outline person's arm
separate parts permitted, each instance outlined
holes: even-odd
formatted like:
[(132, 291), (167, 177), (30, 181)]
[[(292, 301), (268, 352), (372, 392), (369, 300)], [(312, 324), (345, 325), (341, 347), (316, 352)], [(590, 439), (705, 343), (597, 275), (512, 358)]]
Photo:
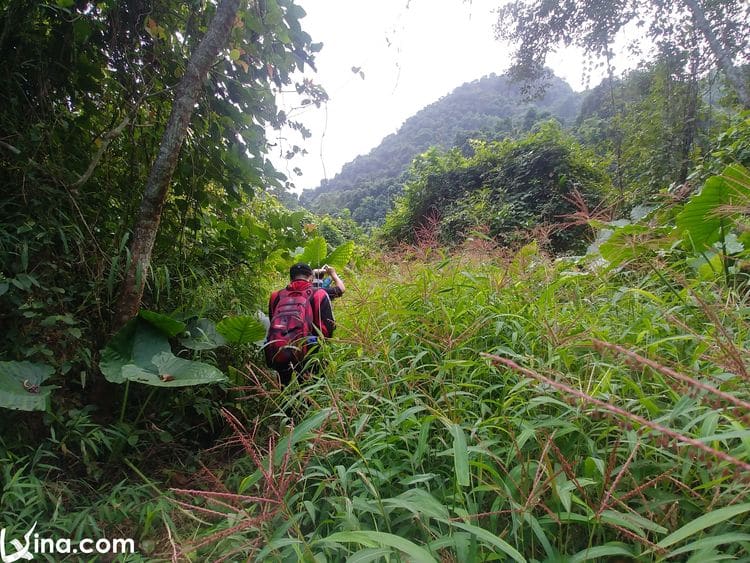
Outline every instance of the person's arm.
[(275, 302), (278, 295), (278, 291), (273, 291), (269, 297), (268, 312), (269, 321), (272, 319), (275, 306)]
[(334, 268), (330, 266), (327, 266), (326, 271), (327, 274), (330, 275), (336, 286), (340, 290), (340, 294), (343, 294), (345, 291), (345, 286), (343, 282), (337, 274)]
[(316, 292), (314, 296), (314, 323), (320, 330), (324, 338), (332, 336), (336, 326), (332, 308), (331, 301), (326, 291), (321, 289)]

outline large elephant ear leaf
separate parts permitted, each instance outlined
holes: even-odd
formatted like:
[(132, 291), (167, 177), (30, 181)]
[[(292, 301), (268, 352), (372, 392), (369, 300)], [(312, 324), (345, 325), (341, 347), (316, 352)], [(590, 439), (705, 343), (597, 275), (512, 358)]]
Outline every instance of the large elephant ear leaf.
[(187, 329), (186, 324), (167, 315), (147, 310), (141, 310), (138, 315), (143, 319), (147, 321), (152, 325), (160, 330), (170, 337), (173, 337), (184, 332)]
[(721, 176), (714, 176), (707, 179), (701, 192), (690, 199), (676, 218), (676, 223), (678, 231), (683, 238), (688, 249), (702, 250), (720, 239), (722, 222), (727, 220), (720, 215), (720, 208), (729, 203), (729, 190), (726, 181)]
[(315, 237), (309, 241), (305, 246), (302, 254), (297, 257), (297, 261), (306, 263), (314, 268), (318, 268), (323, 265), (327, 252), (327, 243), (323, 237)]
[(29, 411), (44, 411), (49, 409), (51, 392), (56, 386), (41, 386), (54, 372), (53, 368), (47, 365), (27, 362), (11, 362), (0, 362), (0, 407), (16, 410)]
[(152, 358), (153, 369), (146, 369), (134, 364), (125, 365), (122, 370), (123, 379), (153, 386), (166, 387), (180, 387), (191, 386), (222, 382), (227, 380), (226, 375), (215, 367), (205, 363), (183, 359), (175, 356), (170, 352), (161, 352)]
[(349, 241), (340, 245), (325, 258), (325, 263), (337, 269), (343, 269), (349, 262), (353, 256), (355, 247), (354, 242)]
[(233, 317), (227, 317), (217, 324), (216, 329), (226, 340), (232, 343), (237, 344), (255, 343), (264, 340), (266, 333), (266, 328), (262, 322), (257, 318), (253, 316), (237, 316)]
[(106, 379), (111, 382), (120, 384), (125, 381), (122, 373), (124, 366), (131, 364), (147, 370), (154, 371), (155, 367), (151, 360), (160, 352), (172, 352), (166, 334), (148, 322), (140, 318), (135, 318), (128, 322), (110, 341), (102, 352), (99, 366)]
[(690, 250), (703, 250), (722, 238), (722, 228), (728, 225), (737, 215), (735, 209), (746, 207), (750, 201), (750, 172), (740, 165), (731, 165), (719, 176), (714, 176), (707, 179), (701, 192), (690, 199), (676, 218), (677, 229), (684, 240), (684, 245)]
[(624, 262), (638, 257), (645, 249), (644, 241), (650, 231), (648, 226), (636, 224), (629, 224), (616, 229), (606, 241), (602, 242), (599, 246), (599, 251), (602, 257), (608, 261), (612, 266), (617, 266)]
[(187, 336), (180, 339), (180, 343), (185, 347), (197, 351), (214, 349), (226, 344), (226, 340), (217, 330), (216, 324), (209, 319), (201, 318), (189, 324), (187, 330)]

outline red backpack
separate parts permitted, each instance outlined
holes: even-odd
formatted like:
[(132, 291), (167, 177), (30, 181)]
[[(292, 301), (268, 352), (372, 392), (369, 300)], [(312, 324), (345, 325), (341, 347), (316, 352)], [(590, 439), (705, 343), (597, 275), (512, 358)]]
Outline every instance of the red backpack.
[(307, 352), (307, 341), (309, 336), (315, 335), (314, 329), (312, 299), (315, 289), (295, 290), (286, 288), (279, 291), (276, 298), (276, 305), (273, 309), (264, 350), (267, 365), (272, 368), (283, 366), (296, 365), (303, 360)]

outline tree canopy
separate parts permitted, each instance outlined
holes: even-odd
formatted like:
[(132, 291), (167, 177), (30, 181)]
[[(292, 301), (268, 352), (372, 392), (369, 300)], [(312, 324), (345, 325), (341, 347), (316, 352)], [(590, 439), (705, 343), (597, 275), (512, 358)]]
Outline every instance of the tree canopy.
[[(747, 83), (736, 66), (748, 61), (748, 47), (750, 43), (750, 4), (737, 0), (652, 0), (645, 2), (637, 0), (595, 0), (556, 2), (544, 0), (516, 0), (500, 7), (496, 29), (497, 38), (509, 40), (517, 45), (514, 57), (513, 74), (530, 82), (545, 77), (545, 61), (548, 54), (559, 46), (577, 45), (594, 58), (610, 60), (613, 54), (612, 45), (618, 33), (626, 28), (642, 30), (660, 50), (691, 52), (703, 59), (704, 69), (714, 67), (722, 70), (745, 108), (750, 108), (750, 94)], [(630, 48), (639, 49), (635, 43)]]
[(474, 141), (474, 155), (466, 157), (457, 149), (442, 153), (434, 148), (416, 158), (412, 164), (403, 194), (396, 202), (394, 210), (387, 216), (384, 228), (385, 237), (395, 241), (417, 242), (427, 229), (435, 229), (441, 242), (457, 242), (478, 231), (509, 244), (522, 240), (526, 233), (542, 225), (551, 226), (549, 241), (552, 249), (558, 251), (570, 250), (584, 242), (582, 228), (562, 229), (566, 216), (576, 213), (575, 193), (592, 209), (605, 195), (608, 185), (606, 176), (598, 166), (596, 157), (584, 149), (555, 122), (546, 122), (522, 139), (489, 142)]

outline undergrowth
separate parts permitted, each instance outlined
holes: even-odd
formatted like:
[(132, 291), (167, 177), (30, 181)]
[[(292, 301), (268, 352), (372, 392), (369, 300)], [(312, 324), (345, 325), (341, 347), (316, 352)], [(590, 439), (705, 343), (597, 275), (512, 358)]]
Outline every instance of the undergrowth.
[(610, 272), (544, 257), (532, 244), (510, 258), (468, 253), (413, 262), (399, 255), (381, 256), (371, 270), (347, 281), (348, 293), (336, 304), (339, 326), (336, 339), (322, 350), (323, 377), (282, 392), (263, 379), (262, 370), (248, 366), (248, 395), (266, 395), (266, 407), (247, 428), (227, 410), (224, 415), (237, 435), (228, 448), (244, 448), (242, 459), (215, 471), (195, 487), (172, 492), (205, 522), (190, 541), (172, 547), (173, 559), (287, 561), (456, 561), (713, 560), (750, 557), (750, 483), (749, 389), (745, 362), (749, 332), (747, 291), (710, 282), (686, 281), (677, 270), (630, 267)]

